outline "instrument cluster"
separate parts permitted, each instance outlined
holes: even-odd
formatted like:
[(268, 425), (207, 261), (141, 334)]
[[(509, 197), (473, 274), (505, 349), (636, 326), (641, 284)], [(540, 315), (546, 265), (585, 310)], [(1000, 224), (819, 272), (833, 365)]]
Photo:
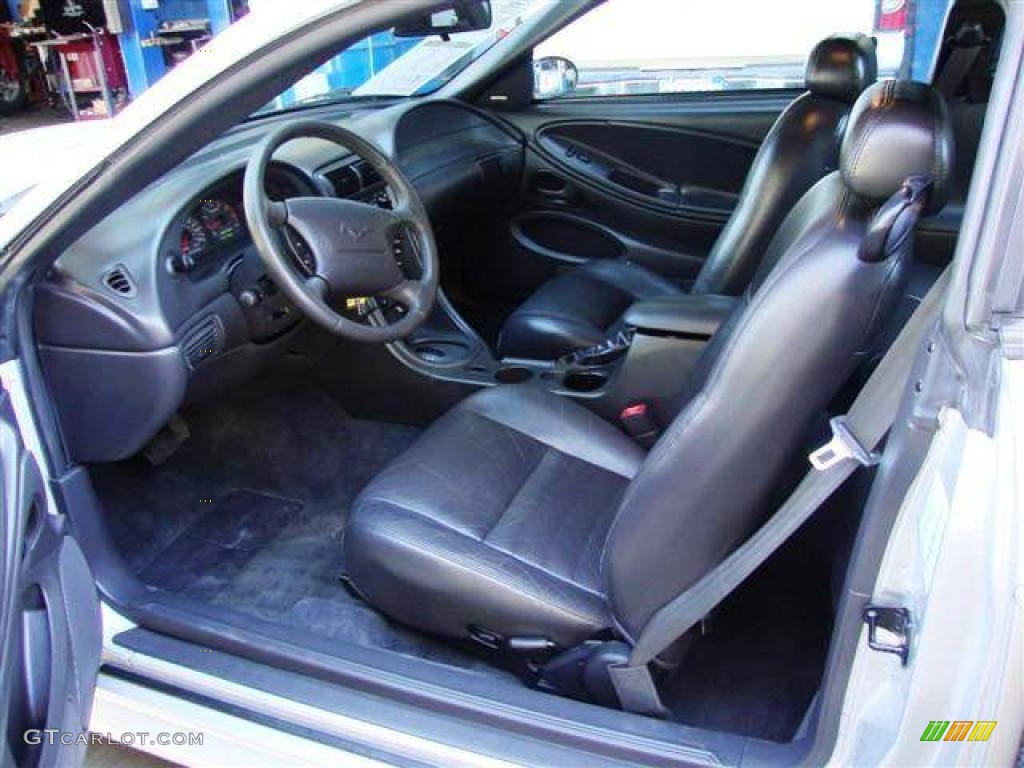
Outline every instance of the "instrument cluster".
[(182, 226), (180, 240), (181, 261), (195, 264), (218, 250), (231, 245), (248, 234), (236, 203), (217, 198), (201, 199), (198, 204), (186, 217)]
[[(205, 191), (188, 205), (176, 218), (165, 241), (164, 251), (171, 272), (199, 277), (206, 275), (252, 242), (244, 213), (242, 194), (243, 172), (236, 172)], [(297, 172), (274, 165), (267, 174), (266, 191), (271, 200), (279, 201), (289, 198), (318, 194), (311, 183), (305, 181)]]

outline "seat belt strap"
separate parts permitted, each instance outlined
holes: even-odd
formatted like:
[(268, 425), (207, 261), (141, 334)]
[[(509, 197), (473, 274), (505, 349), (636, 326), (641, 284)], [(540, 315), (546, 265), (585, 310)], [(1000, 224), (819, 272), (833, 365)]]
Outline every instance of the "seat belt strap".
[(980, 24), (965, 21), (958, 29), (950, 42), (953, 47), (949, 57), (936, 77), (934, 85), (936, 89), (951, 99), (955, 96), (957, 90), (967, 78), (980, 54), (988, 41)]
[(936, 89), (952, 98), (961, 84), (966, 80), (967, 76), (974, 64), (982, 49), (982, 45), (954, 48), (935, 83)]
[(717, 566), (684, 592), (658, 610), (649, 620), (637, 638), (627, 663), (609, 667), (609, 673), (623, 710), (662, 717), (666, 712), (659, 698), (648, 664), (713, 610), (802, 526), (858, 468), (878, 461), (874, 451), (895, 421), (906, 383), (922, 342), (937, 318), (951, 271), (947, 268), (926, 295), (864, 386), (845, 417), (832, 420), (833, 439), (811, 455), (812, 468), (776, 513), (755, 533)]

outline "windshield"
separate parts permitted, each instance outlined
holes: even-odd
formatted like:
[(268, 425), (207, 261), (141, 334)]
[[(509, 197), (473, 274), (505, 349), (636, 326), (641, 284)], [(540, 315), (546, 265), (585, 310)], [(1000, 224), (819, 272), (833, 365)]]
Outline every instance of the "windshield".
[(429, 94), (446, 84), (476, 59), (512, 34), (526, 18), (558, 0), (492, 0), (492, 25), (486, 30), (454, 34), (445, 39), (438, 36), (423, 38), (398, 38), (389, 29), (369, 36), (349, 47), (296, 83), (256, 114), (266, 114), (303, 106), (363, 99), (408, 97)]

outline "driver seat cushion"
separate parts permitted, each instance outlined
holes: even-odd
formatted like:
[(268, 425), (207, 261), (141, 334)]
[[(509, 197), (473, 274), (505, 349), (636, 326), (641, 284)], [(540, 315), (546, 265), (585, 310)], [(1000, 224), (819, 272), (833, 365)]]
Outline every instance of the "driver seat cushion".
[(374, 606), (416, 628), (448, 637), (467, 638), (472, 626), (499, 632), (505, 636), (544, 637), (567, 648), (612, 625), (600, 570), (602, 550), (612, 519), (629, 483), (644, 458), (641, 449), (621, 431), (574, 403), (526, 385), (489, 389), (472, 396), (442, 418), (364, 490), (355, 503), (345, 531), (346, 572), (356, 588)]
[(599, 344), (616, 333), (621, 319), (628, 308), (637, 301), (684, 293), (681, 286), (636, 263), (614, 259), (596, 259), (561, 273), (538, 290), (506, 320), (498, 341), (498, 353), (505, 358), (555, 359), (571, 352)]

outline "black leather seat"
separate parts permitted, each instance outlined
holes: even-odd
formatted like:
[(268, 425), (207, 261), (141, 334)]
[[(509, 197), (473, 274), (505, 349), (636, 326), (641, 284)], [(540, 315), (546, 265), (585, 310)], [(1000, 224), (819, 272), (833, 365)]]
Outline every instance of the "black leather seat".
[[(529, 385), (495, 388), (472, 396), (432, 426), (409, 451), (372, 482), (355, 503), (345, 534), (346, 569), (356, 588), (376, 607), (408, 625), (460, 639), (484, 631), (506, 638), (546, 638), (565, 648), (601, 633), (634, 639), (654, 612), (721, 561), (761, 520), (785, 468), (798, 458), (809, 425), (828, 405), (901, 296), (911, 254), (913, 225), (919, 215), (942, 208), (952, 152), (948, 119), (940, 96), (926, 85), (889, 82), (873, 85), (855, 104), (841, 154), (841, 169), (818, 182), (786, 217), (750, 287), (702, 355), (676, 416), (649, 453), (582, 406)], [(934, 180), (930, 194), (912, 204), (904, 192), (911, 176)]]
[[(820, 42), (813, 50), (806, 65), (806, 92), (791, 103), (777, 120), (755, 157), (736, 207), (705, 262), (691, 290), (696, 293), (738, 295), (748, 286), (773, 235), (790, 209), (813, 184), (837, 167), (842, 133), (851, 105), (876, 76), (875, 46), (872, 39), (863, 35), (855, 37), (833, 37)], [(564, 272), (545, 284), (506, 320), (497, 344), (500, 356), (546, 360), (558, 358), (572, 351), (596, 345), (615, 334), (624, 313), (633, 302), (682, 292), (681, 287), (640, 265), (622, 260), (595, 260)]]
[(618, 504), (643, 460), (643, 452), (625, 434), (588, 411), (536, 388), (511, 386), (490, 389), (470, 398), (440, 419), (404, 455), (377, 477), (361, 496), (346, 532), (346, 567), (357, 588), (378, 607), (424, 629), (446, 635), (463, 635), (470, 626), (505, 630), (514, 626), (518, 634), (544, 636), (566, 645), (609, 626), (611, 620), (601, 581), (600, 554)]

